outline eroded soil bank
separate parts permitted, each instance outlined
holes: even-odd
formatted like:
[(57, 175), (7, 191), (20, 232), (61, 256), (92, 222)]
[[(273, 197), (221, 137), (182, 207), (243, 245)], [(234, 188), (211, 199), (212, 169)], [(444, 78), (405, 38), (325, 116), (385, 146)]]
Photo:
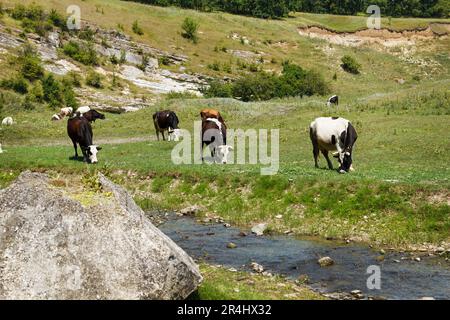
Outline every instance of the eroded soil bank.
[(333, 44), (348, 46), (377, 45), (381, 45), (385, 47), (391, 47), (409, 45), (415, 45), (417, 41), (431, 40), (441, 38), (447, 38), (450, 33), (450, 24), (444, 24), (434, 23), (425, 29), (407, 30), (399, 32), (383, 28), (378, 30), (376, 29), (367, 29), (354, 32), (338, 32), (326, 29), (321, 27), (313, 26), (298, 29), (299, 34), (306, 37), (325, 40)]

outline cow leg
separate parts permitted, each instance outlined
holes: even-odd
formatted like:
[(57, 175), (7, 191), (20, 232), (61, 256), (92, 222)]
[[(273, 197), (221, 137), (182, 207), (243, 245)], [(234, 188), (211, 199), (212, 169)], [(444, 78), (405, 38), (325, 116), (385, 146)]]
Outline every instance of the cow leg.
[(78, 159), (77, 145), (76, 141), (72, 140), (74, 149), (75, 151), (74, 159)]
[(333, 165), (329, 157), (329, 152), (326, 150), (322, 150), (322, 154), (323, 154), (327, 162), (329, 169), (331, 170), (333, 169)]
[(163, 142), (164, 141), (166, 141), (165, 134), (164, 136), (164, 131), (162, 131)]
[(159, 132), (159, 130), (156, 130), (157, 140), (160, 141)]
[(319, 154), (319, 148), (317, 140), (315, 136), (312, 131), (311, 129), (310, 131), (310, 137), (312, 142), (313, 148), (313, 155), (315, 163), (315, 167), (318, 168), (319, 168), (318, 160)]

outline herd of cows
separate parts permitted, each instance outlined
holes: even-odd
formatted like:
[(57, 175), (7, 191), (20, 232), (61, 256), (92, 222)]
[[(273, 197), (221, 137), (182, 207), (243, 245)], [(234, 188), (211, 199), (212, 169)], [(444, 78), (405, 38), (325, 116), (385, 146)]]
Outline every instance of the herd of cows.
[[(353, 170), (352, 161), (352, 154), (354, 145), (358, 137), (354, 126), (346, 119), (339, 117), (319, 117), (310, 124), (310, 138), (312, 143), (315, 166), (319, 167), (318, 162), (319, 154), (322, 153), (326, 160), (329, 168), (333, 170), (333, 165), (328, 154), (333, 151), (333, 157), (339, 161), (339, 173), (345, 173)], [(59, 114), (52, 115), (52, 120), (58, 121), (68, 117), (67, 126), (67, 132), (73, 144), (75, 152), (73, 159), (79, 159), (77, 146), (79, 145), (85, 162), (94, 164), (98, 162), (97, 154), (102, 149), (93, 143), (93, 132), (91, 123), (99, 119), (105, 119), (104, 115), (88, 107), (80, 107), (74, 113), (72, 108), (62, 108)], [(202, 122), (201, 139), (202, 151), (205, 146), (209, 147), (212, 157), (216, 163), (226, 163), (229, 152), (233, 150), (232, 146), (227, 145), (227, 125), (219, 111), (212, 109), (203, 109), (199, 114)], [(168, 141), (178, 141), (181, 137), (181, 131), (179, 127), (179, 119), (175, 112), (167, 110), (157, 112), (152, 116), (158, 142), (161, 134), (166, 141), (165, 132), (168, 132)], [(8, 126), (13, 124), (13, 120), (10, 116), (2, 120), (2, 125)], [(338, 104), (338, 97), (334, 96), (327, 100), (327, 105)], [(0, 143), (0, 153), (3, 153)]]

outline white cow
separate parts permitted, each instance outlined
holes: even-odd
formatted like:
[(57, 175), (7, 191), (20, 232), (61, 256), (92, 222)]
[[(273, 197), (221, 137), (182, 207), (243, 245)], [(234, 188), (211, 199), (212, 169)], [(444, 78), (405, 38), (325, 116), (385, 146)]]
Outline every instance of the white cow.
[(314, 120), (310, 125), (310, 136), (313, 146), (313, 153), (316, 167), (318, 168), (318, 159), (319, 153), (321, 151), (327, 161), (329, 169), (333, 169), (333, 165), (327, 154), (331, 151), (337, 151), (337, 157), (340, 164), (339, 173), (345, 173), (352, 169), (352, 153), (354, 144), (358, 137), (355, 129), (349, 121), (343, 118), (335, 117), (321, 117)]
[(7, 117), (2, 120), (2, 125), (9, 126), (13, 125), (14, 121), (13, 123), (13, 118), (11, 117)]
[(4, 153), (3, 152), (1, 142), (0, 145), (0, 154)]
[(81, 115), (91, 110), (92, 109), (88, 106), (81, 106), (83, 107), (79, 107), (76, 111), (76, 114), (79, 115)]

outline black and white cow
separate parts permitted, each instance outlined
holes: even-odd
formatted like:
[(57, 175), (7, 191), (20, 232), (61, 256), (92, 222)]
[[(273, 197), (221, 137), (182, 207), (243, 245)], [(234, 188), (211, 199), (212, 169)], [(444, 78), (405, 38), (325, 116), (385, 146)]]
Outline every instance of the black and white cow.
[(153, 120), (156, 133), (159, 142), (159, 133), (161, 133), (164, 141), (165, 139), (164, 132), (168, 130), (169, 141), (173, 140), (178, 141), (180, 135), (179, 124), (179, 120), (175, 112), (168, 110), (163, 110), (165, 111), (160, 111), (153, 114)]
[(333, 165), (327, 154), (331, 151), (337, 151), (337, 157), (340, 163), (339, 172), (341, 173), (345, 173), (353, 170), (352, 165), (352, 153), (354, 145), (358, 137), (355, 129), (349, 121), (343, 118), (337, 117), (321, 117), (314, 120), (310, 125), (310, 136), (313, 146), (313, 153), (316, 167), (318, 168), (318, 159), (319, 153), (321, 151), (327, 161), (329, 169), (333, 169)]
[(337, 95), (333, 95), (333, 96), (329, 98), (327, 102), (327, 106), (330, 107), (334, 104), (338, 106), (339, 104), (339, 97)]

